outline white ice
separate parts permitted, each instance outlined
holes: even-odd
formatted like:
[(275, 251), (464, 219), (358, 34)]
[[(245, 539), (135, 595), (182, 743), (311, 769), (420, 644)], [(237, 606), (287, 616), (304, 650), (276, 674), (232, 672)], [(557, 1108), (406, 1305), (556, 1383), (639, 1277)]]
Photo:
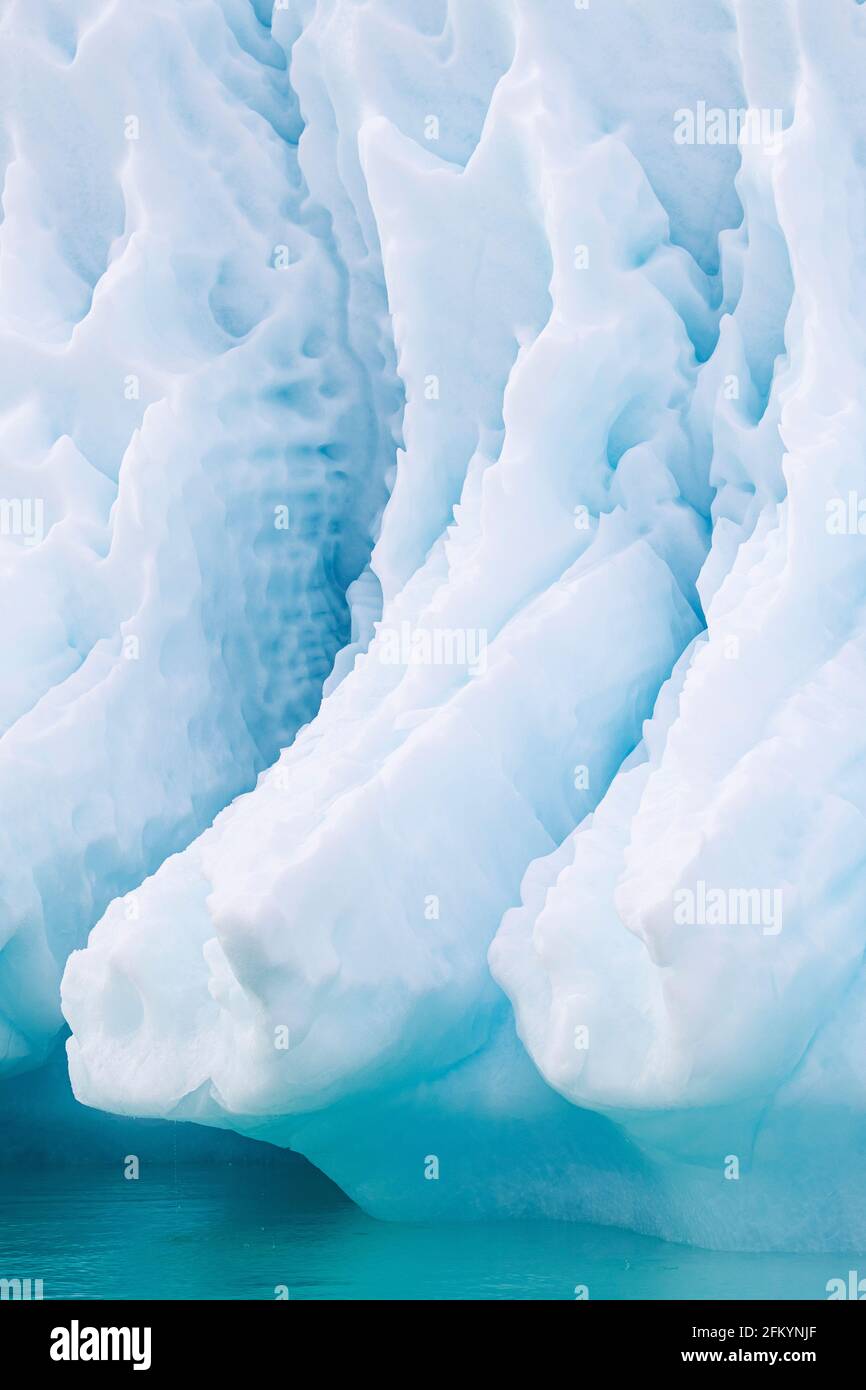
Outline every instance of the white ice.
[[(3, 447), (13, 488), (43, 477), (50, 527), (39, 545), (8, 542), (7, 626), (17, 658), (0, 752), (4, 925), (0, 999), (14, 1057), (44, 1048), (56, 1027), (56, 972), (73, 946), (61, 988), (74, 1093), (88, 1106), (230, 1127), (302, 1151), (371, 1211), (386, 1216), (548, 1215), (607, 1221), (716, 1246), (842, 1248), (866, 1237), (866, 1210), (856, 1178), (866, 1144), (860, 1067), (866, 935), (866, 539), (856, 524), (864, 474), (866, 231), (866, 9), (851, 0), (589, 0), (313, 0), (183, 5), (87, 6), (71, 31), (50, 4), (12, 7), (27, 92), (46, 86), (40, 64), (60, 67), (92, 129), (87, 217), (80, 172), (69, 190), (43, 101), (9, 134), (0, 262), (27, 266), (2, 281)], [(772, 140), (679, 144), (676, 114), (705, 107), (770, 113)], [(129, 370), (141, 376), (141, 401), (116, 390)], [(127, 141), (122, 120), (141, 107), (140, 139)], [(136, 87), (136, 73), (164, 73), (161, 91)], [(116, 54), (116, 89), (92, 78)], [(125, 636), (141, 637), (139, 662), (124, 660)], [(140, 43), (145, 8), (153, 14), (152, 51)]]

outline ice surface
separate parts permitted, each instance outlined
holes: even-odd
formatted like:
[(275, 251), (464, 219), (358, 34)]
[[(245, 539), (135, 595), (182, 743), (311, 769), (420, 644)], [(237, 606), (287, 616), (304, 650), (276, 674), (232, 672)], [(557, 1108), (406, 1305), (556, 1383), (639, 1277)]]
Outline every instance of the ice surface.
[(4, 676), (0, 693), (0, 1069), (42, 1055), (60, 1024), (58, 985), (65, 958), (109, 903), (195, 837), (313, 714), (336, 652), (350, 634), (344, 591), (366, 564), (394, 445), (380, 404), (381, 357), (347, 331), (348, 279), (323, 212), (307, 193), (297, 162), (298, 115), (282, 52), (245, 5), (104, 4), (70, 7), (20, 1), (3, 9), (3, 221), (0, 230), (0, 491)]
[[(73, 946), (62, 987), (71, 1080), (81, 1102), (121, 1114), (195, 1119), (298, 1149), (373, 1213), (402, 1217), (540, 1214), (605, 1221), (714, 1246), (843, 1248), (866, 1238), (866, 1208), (856, 1178), (866, 1147), (861, 1051), (866, 933), (864, 563), (857, 505), (863, 478), (866, 10), (849, 0), (588, 0), (366, 0), (180, 5), (151, 5), (153, 49), (134, 41), (123, 10), (92, 4), (73, 35), (49, 5), (17, 8), (18, 62), (33, 93), (53, 62), (94, 131), (86, 162), (90, 212), (48, 136), (44, 101), (10, 133), (0, 253), (23, 260), (42, 245), (45, 266), (4, 280), (4, 447), (27, 478), (38, 469), (52, 523), (40, 545), (9, 544), (8, 627), (19, 645), (0, 757), (6, 935), (0, 985), (12, 1056), (38, 1052), (56, 1027), (56, 972)], [(771, 138), (678, 143), (678, 112), (765, 112)], [(143, 399), (132, 404), (107, 383), (139, 369)], [(128, 44), (113, 90), (90, 76)], [(141, 109), (140, 139), (124, 140), (123, 117)], [(166, 73), (160, 101), (134, 77)], [(123, 661), (125, 635), (142, 637), (139, 662)], [(286, 501), (291, 527), (274, 529), (274, 506)]]

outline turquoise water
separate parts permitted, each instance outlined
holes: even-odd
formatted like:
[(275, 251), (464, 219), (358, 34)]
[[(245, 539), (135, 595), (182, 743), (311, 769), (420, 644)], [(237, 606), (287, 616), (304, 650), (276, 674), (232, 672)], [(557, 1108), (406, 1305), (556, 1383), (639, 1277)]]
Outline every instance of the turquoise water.
[(605, 1228), (552, 1223), (506, 1223), (451, 1226), (395, 1225), (369, 1220), (313, 1169), (294, 1172), (242, 1165), (175, 1168), (169, 1165), (127, 1182), (116, 1168), (0, 1170), (0, 1277), (43, 1278), (45, 1298), (273, 1299), (278, 1285), (287, 1286), (291, 1299), (574, 1299), (575, 1285), (587, 1285), (591, 1299), (824, 1298), (826, 1281), (866, 1263), (855, 1255), (752, 1255), (712, 1253)]

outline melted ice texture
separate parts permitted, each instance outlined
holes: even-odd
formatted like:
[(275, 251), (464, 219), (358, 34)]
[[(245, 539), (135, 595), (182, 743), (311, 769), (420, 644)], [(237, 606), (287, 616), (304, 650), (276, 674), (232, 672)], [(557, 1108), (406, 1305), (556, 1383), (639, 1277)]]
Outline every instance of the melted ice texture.
[[(39, 1061), (60, 1026), (59, 975), (74, 1093), (89, 1107), (220, 1125), (302, 1151), (370, 1212), (400, 1218), (539, 1215), (613, 1222), (708, 1246), (846, 1248), (866, 1239), (866, 1204), (858, 1178), (866, 1152), (866, 536), (827, 519), (866, 487), (866, 6), (845, 0), (454, 0), (154, 0), (11, 1), (0, 22), (3, 47), (0, 436), (3, 499), (43, 499), (44, 535), (0, 535), (5, 663), (0, 750), (0, 1049), (14, 1067)], [(773, 142), (677, 143), (677, 114), (700, 106), (779, 113)]]

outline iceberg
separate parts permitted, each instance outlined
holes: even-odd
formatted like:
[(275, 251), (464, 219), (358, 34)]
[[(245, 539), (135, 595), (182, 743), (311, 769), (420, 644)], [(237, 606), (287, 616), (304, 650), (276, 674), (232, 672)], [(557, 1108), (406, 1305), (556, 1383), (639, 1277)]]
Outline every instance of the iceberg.
[[(665, 0), (368, 0), (225, 1), (188, 8), (159, 0), (142, 35), (117, 8), (91, 5), (64, 28), (46, 3), (18, 12), (18, 80), (38, 91), (52, 62), (86, 124), (74, 134), (89, 206), (36, 101), (9, 137), (0, 255), (14, 265), (42, 246), (45, 264), (3, 280), (3, 452), (9, 463), (7, 627), (20, 658), (3, 692), (0, 1007), (10, 1065), (36, 1064), (66, 1019), (69, 1078), (80, 1103), (117, 1115), (194, 1121), (296, 1150), (375, 1216), (411, 1220), (541, 1216), (617, 1224), (669, 1239), (744, 1250), (849, 1248), (866, 1239), (866, 1097), (860, 1073), (866, 906), (864, 471), (866, 166), (866, 10), (853, 0)], [(135, 80), (146, 62), (169, 75), (162, 102)], [(93, 81), (108, 55), (125, 54), (114, 87)]]

